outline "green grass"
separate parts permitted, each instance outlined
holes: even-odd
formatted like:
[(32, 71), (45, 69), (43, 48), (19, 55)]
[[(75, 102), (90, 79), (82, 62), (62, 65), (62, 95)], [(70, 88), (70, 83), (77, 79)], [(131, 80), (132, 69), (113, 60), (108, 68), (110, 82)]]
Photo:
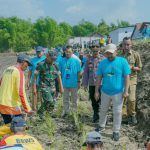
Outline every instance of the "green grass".
[(54, 114), (55, 117), (60, 118), (62, 117), (63, 109), (63, 102), (62, 98), (59, 98), (56, 103), (56, 108), (55, 106), (56, 110)]
[[(43, 119), (41, 119), (37, 116), (33, 118), (33, 117), (28, 119), (27, 121), (27, 125), (31, 128), (28, 128), (31, 130), (27, 130), (27, 133), (34, 136), (35, 137), (45, 146), (45, 150), (50, 150), (54, 141), (55, 135), (54, 137), (56, 130), (56, 125), (55, 121), (49, 114), (45, 113)], [(42, 135), (45, 138), (41, 139)]]
[(48, 135), (50, 139), (53, 139), (55, 131), (56, 131), (56, 124), (53, 118), (51, 118), (51, 116), (49, 114), (45, 114), (44, 121), (44, 123), (40, 125), (38, 130), (39, 130), (43, 133)]

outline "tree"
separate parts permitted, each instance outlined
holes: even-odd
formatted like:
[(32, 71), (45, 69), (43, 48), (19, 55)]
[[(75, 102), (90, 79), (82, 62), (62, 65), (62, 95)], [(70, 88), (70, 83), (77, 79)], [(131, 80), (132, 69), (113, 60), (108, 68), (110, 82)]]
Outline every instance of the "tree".
[(126, 21), (118, 21), (117, 24), (112, 23), (109, 25), (102, 19), (98, 26), (90, 22), (83, 19), (76, 25), (72, 26), (65, 22), (58, 24), (55, 20), (48, 17), (44, 18), (40, 18), (34, 23), (33, 23), (29, 20), (24, 20), (17, 17), (10, 17), (8, 18), (4, 17), (0, 17), (0, 52), (13, 51), (27, 51), (36, 46), (40, 45), (44, 47), (49, 47), (47, 48), (55, 47), (59, 45), (64, 45), (71, 36), (88, 36), (92, 33), (97, 31), (98, 32), (103, 35), (106, 35), (113, 30), (120, 27), (125, 27), (130, 25), (130, 23)]
[(121, 27), (126, 27), (131, 25), (129, 22), (121, 20), (120, 22), (118, 19), (117, 24), (118, 24), (118, 28)]
[(104, 36), (104, 35), (108, 35), (110, 31), (110, 26), (102, 19), (100, 23), (98, 25), (98, 29), (97, 30), (100, 34)]
[(14, 41), (12, 45), (13, 45), (12, 47), (15, 51), (19, 52), (17, 51), (26, 51), (30, 50), (35, 42), (33, 39), (31, 34), (33, 26), (31, 22), (32, 21), (25, 21), (25, 20), (14, 17), (11, 17), (10, 19), (11, 21), (14, 25)]
[(97, 26), (90, 22), (89, 21), (81, 20), (78, 25), (73, 26), (73, 32), (74, 36), (90, 36), (88, 35), (96, 31), (97, 30)]
[(118, 28), (114, 23), (111, 23), (110, 26), (110, 32)]
[(25, 51), (29, 50), (34, 42), (30, 35), (32, 27), (32, 23), (28, 21), (23, 20), (16, 17), (12, 17), (8, 18), (0, 18), (0, 34), (1, 32), (0, 39), (0, 47), (1, 51)]
[(57, 45), (57, 41), (59, 43), (64, 43), (64, 39), (63, 41), (64, 36), (63, 32), (64, 30), (58, 26), (57, 22), (54, 20), (48, 17), (44, 18), (42, 18), (38, 19), (34, 25), (33, 34), (32, 32), (33, 37), (36, 42), (36, 45), (34, 46), (41, 45), (45, 47), (52, 48), (50, 47), (55, 47)]
[(59, 24), (59, 26), (63, 31), (62, 32), (68, 37), (69, 37), (73, 35), (72, 26), (65, 22), (63, 22)]

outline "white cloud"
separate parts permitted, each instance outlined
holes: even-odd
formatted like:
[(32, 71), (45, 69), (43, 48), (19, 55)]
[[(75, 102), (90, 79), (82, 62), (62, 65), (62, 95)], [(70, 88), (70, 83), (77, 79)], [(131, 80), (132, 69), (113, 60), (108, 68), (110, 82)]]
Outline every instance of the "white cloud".
[(66, 11), (68, 13), (78, 13), (84, 10), (84, 6), (81, 4), (77, 5), (74, 5), (67, 8)]
[(116, 22), (118, 20), (126, 20), (130, 22), (135, 22), (135, 21), (137, 18), (136, 4), (136, 0), (128, 0), (124, 1), (120, 1), (122, 2), (118, 4), (120, 5), (116, 5), (116, 7), (112, 8), (110, 8), (110, 14), (109, 16), (107, 12), (106, 15), (104, 17), (105, 20), (110, 23), (111, 22)]
[(20, 17), (24, 19), (26, 19), (30, 18), (34, 20), (38, 18), (40, 16), (44, 16), (44, 11), (40, 8), (42, 8), (41, 5), (42, 5), (40, 1), (38, 0), (0, 0), (0, 11), (1, 9), (0, 14), (0, 16), (4, 16), (7, 17), (12, 16), (16, 16)]
[[(109, 23), (114, 22), (119, 19), (120, 20), (126, 20), (130, 22), (137, 22), (135, 21), (140, 19), (138, 17), (139, 15), (142, 19), (142, 12), (140, 16), (139, 13), (138, 9), (140, 0), (87, 0), (37, 0), (0, 0), (0, 16), (8, 17), (11, 16), (17, 16), (26, 19), (30, 18), (34, 21), (35, 20), (41, 16), (49, 16), (56, 19), (59, 23), (62, 20), (64, 20), (74, 24), (75, 23), (79, 21), (83, 18), (92, 22), (97, 23), (103, 18), (105, 20)], [(144, 15), (147, 16), (149, 15)]]
[(135, 22), (137, 14), (136, 9), (136, 4), (137, 6), (136, 0), (127, 0), (123, 1), (117, 0), (101, 0), (101, 3), (99, 0), (95, 0), (95, 4), (93, 1), (93, 3), (89, 0), (80, 0), (80, 2), (76, 3), (74, 3), (70, 6), (64, 11), (70, 15), (67, 17), (75, 16), (73, 17), (79, 20), (80, 20), (83, 18), (90, 20), (93, 22), (97, 23), (102, 19), (106, 20), (108, 23), (115, 22), (118, 20), (124, 20), (132, 22)]

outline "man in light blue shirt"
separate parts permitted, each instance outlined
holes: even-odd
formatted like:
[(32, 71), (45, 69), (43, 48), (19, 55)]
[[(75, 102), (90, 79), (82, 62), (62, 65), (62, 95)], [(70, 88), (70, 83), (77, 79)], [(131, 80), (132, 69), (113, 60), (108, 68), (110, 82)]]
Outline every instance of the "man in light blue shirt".
[(117, 49), (115, 45), (113, 44), (108, 44), (106, 47), (106, 52), (105, 50), (106, 57), (107, 58), (100, 62), (97, 72), (96, 87), (95, 94), (95, 98), (98, 99), (99, 97), (99, 89), (100, 85), (102, 85), (101, 90), (101, 101), (100, 120), (100, 126), (99, 131), (104, 131), (107, 117), (107, 113), (109, 106), (111, 100), (112, 100), (113, 106), (113, 137), (112, 137), (114, 141), (118, 141), (119, 139), (119, 133), (121, 124), (122, 116), (122, 112), (123, 98), (125, 98), (128, 96), (129, 80), (129, 76), (131, 72), (129, 65), (126, 59), (119, 57), (115, 56), (117, 55), (116, 51)]
[[(35, 92), (33, 87), (34, 81), (34, 73), (38, 64), (42, 62), (46, 59), (46, 55), (45, 57), (43, 50), (43, 47), (39, 46), (35, 49), (36, 53), (36, 56), (31, 59), (32, 66), (29, 68), (28, 81), (29, 81), (28, 85), (32, 88), (32, 100), (33, 104), (32, 107), (33, 105), (33, 110), (35, 110), (36, 112), (37, 106), (37, 95), (38, 95), (36, 91)], [(39, 78), (37, 77), (36, 83), (37, 89), (38, 91), (38, 82)]]
[[(67, 48), (66, 51), (66, 57), (62, 58), (59, 64), (59, 66), (61, 73), (62, 80), (64, 89), (63, 102), (64, 111), (63, 115), (65, 115), (69, 113), (70, 111), (70, 99), (71, 98), (73, 105), (72, 111), (76, 111), (77, 109), (77, 91), (79, 87), (80, 83), (80, 79), (81, 65), (79, 61), (76, 58), (72, 57), (72, 50), (71, 48)], [(70, 93), (71, 93), (71, 97), (70, 97)]]
[(85, 57), (84, 53), (85, 52), (81, 50), (79, 53), (79, 58), (81, 61), (81, 69), (82, 71), (81, 72), (83, 73), (87, 60), (87, 57)]
[(55, 62), (57, 62), (55, 63), (59, 65), (59, 61), (60, 62), (63, 55), (63, 49), (60, 47), (56, 48), (55, 50), (57, 54), (57, 58)]

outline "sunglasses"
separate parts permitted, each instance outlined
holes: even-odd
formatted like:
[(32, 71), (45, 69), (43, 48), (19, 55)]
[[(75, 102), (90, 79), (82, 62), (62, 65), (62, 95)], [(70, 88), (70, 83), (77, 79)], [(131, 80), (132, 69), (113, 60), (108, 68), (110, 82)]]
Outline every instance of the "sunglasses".
[(100, 51), (93, 51), (93, 53), (98, 53)]
[(92, 46), (92, 48), (99, 48), (99, 46)]

